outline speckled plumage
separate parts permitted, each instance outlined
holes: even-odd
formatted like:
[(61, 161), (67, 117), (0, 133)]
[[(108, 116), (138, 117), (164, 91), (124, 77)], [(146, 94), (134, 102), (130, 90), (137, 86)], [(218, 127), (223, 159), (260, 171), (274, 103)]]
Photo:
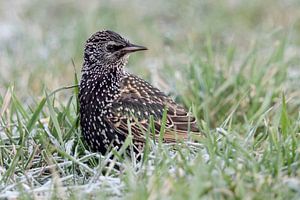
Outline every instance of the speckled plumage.
[(154, 124), (156, 137), (158, 137), (161, 125), (161, 121), (164, 109), (167, 108), (167, 118), (164, 136), (164, 142), (174, 142), (178, 139), (187, 139), (187, 131), (199, 132), (195, 118), (181, 106), (177, 104), (158, 89), (152, 86), (144, 80), (125, 71), (124, 69), (130, 53), (146, 49), (145, 47), (134, 45), (129, 42), (116, 33), (111, 31), (100, 31), (91, 36), (86, 43), (84, 54), (84, 60), (80, 85), (79, 99), (80, 103), (80, 122), (84, 138), (92, 150), (105, 153), (109, 147), (114, 146), (120, 147), (128, 134), (128, 123), (130, 123), (131, 131), (136, 149), (142, 149), (145, 139), (144, 133), (148, 130), (150, 114), (154, 119)]

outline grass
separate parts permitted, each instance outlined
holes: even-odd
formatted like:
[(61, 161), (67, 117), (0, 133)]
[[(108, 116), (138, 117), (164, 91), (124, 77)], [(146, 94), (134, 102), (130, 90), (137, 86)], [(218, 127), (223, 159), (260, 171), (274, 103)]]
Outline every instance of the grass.
[[(179, 1), (166, 2), (154, 1), (142, 5), (133, 0), (124, 2), (92, 1), (88, 4), (64, 2), (52, 2), (26, 1), (15, 7), (16, 17), (4, 18), (10, 15), (6, 12), (1, 14), (7, 25), (0, 25), (10, 36), (1, 35), (0, 84), (0, 198), (41, 199), (230, 199), (300, 199), (300, 193), (300, 153), (299, 126), (300, 122), (299, 64), (299, 3), (295, 1), (282, 2), (266, 1), (232, 1), (225, 3), (221, 1)], [(199, 142), (189, 142), (172, 145), (157, 145), (149, 138), (149, 147), (140, 161), (124, 157), (124, 148), (119, 151), (113, 150), (106, 155), (89, 152), (82, 139), (78, 122), (77, 88), (71, 86), (78, 84), (79, 72), (82, 60), (82, 50), (84, 41), (92, 32), (105, 27), (130, 36), (132, 41), (150, 48), (149, 52), (131, 57), (128, 70), (141, 76), (168, 93), (191, 110), (197, 116), (200, 128), (205, 135)], [(11, 6), (8, 2), (0, 2), (0, 8), (7, 8)], [(131, 141), (130, 136), (125, 144), (130, 147)]]

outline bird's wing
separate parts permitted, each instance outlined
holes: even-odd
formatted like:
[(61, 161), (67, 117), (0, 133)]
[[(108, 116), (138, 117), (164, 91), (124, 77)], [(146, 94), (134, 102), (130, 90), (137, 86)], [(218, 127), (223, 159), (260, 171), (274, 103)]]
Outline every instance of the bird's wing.
[(186, 139), (188, 131), (199, 133), (199, 130), (195, 118), (181, 106), (177, 104), (171, 99), (145, 81), (133, 75), (128, 75), (123, 80), (121, 87), (121, 92), (120, 97), (113, 102), (111, 108), (112, 116), (108, 117), (107, 120), (117, 132), (126, 136), (128, 135), (128, 128), (130, 124), (131, 132), (135, 140), (143, 142), (145, 139), (145, 133), (149, 130), (150, 116), (153, 115), (153, 125), (156, 139), (158, 137), (161, 129), (162, 119), (164, 110), (166, 109), (166, 118), (163, 142), (174, 142), (179, 139), (179, 140)]

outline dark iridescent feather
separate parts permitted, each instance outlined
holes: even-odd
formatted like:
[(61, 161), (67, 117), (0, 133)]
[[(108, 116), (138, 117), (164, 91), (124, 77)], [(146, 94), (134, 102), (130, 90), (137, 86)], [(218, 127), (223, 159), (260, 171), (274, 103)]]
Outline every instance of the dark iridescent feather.
[[(143, 131), (148, 131), (149, 120), (150, 114), (154, 117), (156, 133), (159, 133), (161, 126), (161, 122), (164, 109), (167, 109), (167, 116), (165, 134), (165, 142), (174, 142), (176, 138), (187, 139), (187, 131), (195, 132), (199, 132), (195, 118), (182, 107), (175, 103), (174, 101), (142, 79), (128, 73), (124, 78), (121, 88), (121, 94), (119, 98), (114, 101), (112, 106), (113, 110), (113, 117), (108, 117), (107, 120), (115, 129), (119, 133), (126, 136), (128, 132), (127, 128), (128, 124), (127, 120), (131, 118), (131, 126), (135, 131), (134, 136), (138, 137), (142, 142), (145, 137)], [(141, 131), (141, 125), (143, 128)]]

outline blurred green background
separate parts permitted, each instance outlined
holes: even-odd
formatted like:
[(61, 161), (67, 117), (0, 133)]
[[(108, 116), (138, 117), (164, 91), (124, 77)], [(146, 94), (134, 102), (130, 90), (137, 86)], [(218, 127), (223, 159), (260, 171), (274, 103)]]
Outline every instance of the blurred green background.
[[(144, 54), (131, 56), (130, 65), (130, 71), (150, 77), (158, 74), (167, 65), (174, 66), (174, 70), (185, 68), (192, 54), (201, 56), (201, 49), (204, 48), (207, 35), (212, 38), (212, 42), (220, 56), (224, 53), (222, 48), (233, 44), (238, 47), (239, 52), (247, 50), (254, 40), (273, 40), (267, 45), (276, 45), (276, 33), (282, 31), (292, 37), (294, 42), (292, 51), (299, 52), (300, 34), (300, 2), (296, 0), (279, 1), (269, 0), (240, 1), (236, 0), (222, 1), (200, 1), (196, 0), (186, 1), (179, 0), (171, 1), (140, 1), (136, 0), (106, 1), (52, 1), (23, 0), (19, 1), (0, 1), (0, 48), (1, 52), (0, 69), (1, 93), (9, 84), (14, 83), (17, 90), (25, 94), (38, 94), (45, 85), (52, 89), (72, 83), (73, 71), (71, 59), (74, 59), (78, 72), (81, 67), (84, 42), (94, 32), (103, 29), (112, 29), (134, 42), (147, 46), (150, 50)], [(169, 81), (164, 79), (160, 81)]]
[[(114, 30), (135, 43), (149, 47), (149, 51), (131, 56), (128, 70), (145, 78), (164, 91), (177, 94), (178, 84), (183, 84), (190, 80), (183, 79), (182, 74), (186, 73), (188, 66), (196, 59), (200, 59), (204, 62), (210, 59), (210, 53), (206, 47), (211, 45), (214, 55), (214, 64), (217, 69), (229, 64), (232, 68), (227, 71), (228, 75), (245, 59), (246, 53), (258, 43), (261, 49), (260, 54), (267, 54), (279, 44), (278, 40), (288, 36), (289, 43), (286, 53), (287, 59), (299, 55), (300, 33), (300, 2), (296, 0), (277, 1), (273, 0), (259, 1), (261, 0), (245, 1), (240, 0), (216, 1), (183, 0), (165, 1), (154, 0), (150, 1), (129, 0), (113, 1), (45, 1), (31, 0), (7, 1), (1, 0), (0, 6), (0, 93), (3, 95), (9, 85), (13, 84), (18, 95), (26, 99), (39, 95), (45, 87), (51, 90), (73, 84), (73, 73), (72, 58), (75, 62), (77, 73), (81, 67), (84, 42), (90, 35), (99, 30), (106, 29)], [(291, 66), (294, 80), (298, 80), (299, 76), (298, 66)], [(235, 52), (232, 60), (228, 62), (228, 54)]]

